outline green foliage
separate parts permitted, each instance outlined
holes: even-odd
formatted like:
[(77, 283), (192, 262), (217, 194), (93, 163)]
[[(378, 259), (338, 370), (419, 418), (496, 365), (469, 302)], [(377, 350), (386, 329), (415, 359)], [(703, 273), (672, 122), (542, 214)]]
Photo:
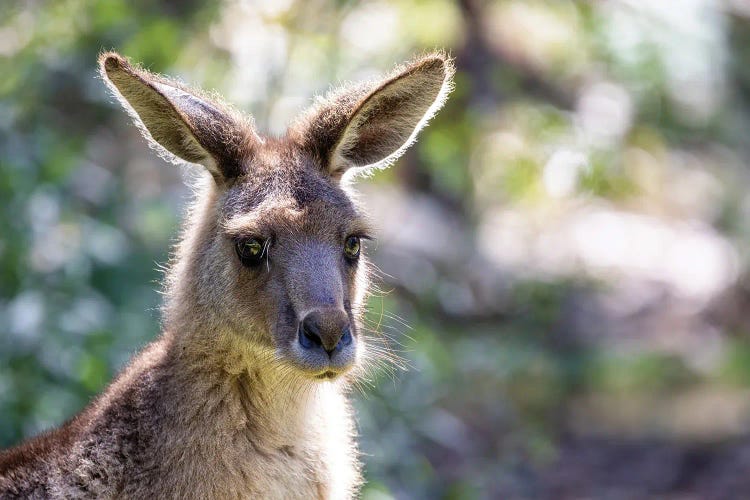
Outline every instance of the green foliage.
[[(700, 10), (700, 23), (688, 22), (699, 1), (665, 14), (652, 2), (519, 1), (258, 2), (173, 2), (65, 0), (0, 4), (0, 446), (6, 447), (70, 418), (100, 392), (131, 356), (159, 334), (160, 274), (178, 233), (191, 174), (155, 159), (96, 77), (96, 54), (113, 47), (150, 68), (223, 93), (273, 132), (336, 79), (366, 77), (420, 51), (443, 46), (457, 58), (456, 91), (403, 160), (370, 180), (374, 189), (404, 193), (390, 226), (417, 221), (427, 225), (389, 232), (373, 252), (392, 293), (373, 297), (368, 322), (381, 330), (410, 369), (374, 372), (356, 401), (368, 481), (362, 498), (617, 498), (734, 496), (716, 476), (749, 464), (712, 462), (710, 443), (737, 443), (741, 432), (713, 414), (742, 412), (750, 379), (747, 286), (750, 264), (746, 130), (750, 117), (748, 17), (729, 6)], [(633, 440), (650, 452), (668, 447), (676, 467), (659, 473), (661, 489), (651, 487), (637, 457), (624, 453)], [(712, 268), (706, 241), (731, 250)], [(593, 463), (627, 463), (626, 479)], [(604, 213), (606, 236), (591, 233), (590, 224)], [(625, 229), (644, 220), (655, 221), (633, 237)], [(731, 278), (712, 288), (724, 268)], [(681, 398), (697, 402), (679, 412)], [(655, 233), (664, 248), (648, 246)], [(676, 237), (692, 229), (686, 244)]]

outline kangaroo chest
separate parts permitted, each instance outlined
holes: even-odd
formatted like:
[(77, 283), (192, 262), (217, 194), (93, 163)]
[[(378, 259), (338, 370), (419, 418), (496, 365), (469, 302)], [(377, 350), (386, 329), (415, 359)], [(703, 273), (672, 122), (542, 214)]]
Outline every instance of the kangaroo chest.
[[(153, 485), (155, 491), (163, 492), (168, 483), (172, 485), (167, 488), (182, 498), (206, 498), (341, 499), (350, 498), (359, 481), (359, 473), (356, 450), (353, 440), (354, 426), (346, 400), (342, 395), (324, 390), (300, 408), (291, 407), (257, 419), (250, 418), (253, 407), (236, 407), (228, 401), (218, 406), (222, 409), (193, 421), (196, 425), (169, 429), (154, 449), (158, 451), (150, 468), (155, 474), (142, 484)], [(143, 496), (137, 484), (132, 497)]]

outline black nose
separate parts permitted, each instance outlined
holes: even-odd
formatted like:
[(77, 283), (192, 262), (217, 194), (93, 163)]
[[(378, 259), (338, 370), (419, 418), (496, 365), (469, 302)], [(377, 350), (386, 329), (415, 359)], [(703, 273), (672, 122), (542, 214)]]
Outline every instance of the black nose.
[(335, 352), (340, 350), (345, 346), (351, 344), (352, 338), (348, 317), (344, 311), (332, 310), (334, 311), (314, 311), (306, 315), (301, 322), (299, 327), (298, 338), (300, 345), (306, 349), (322, 349), (330, 356)]

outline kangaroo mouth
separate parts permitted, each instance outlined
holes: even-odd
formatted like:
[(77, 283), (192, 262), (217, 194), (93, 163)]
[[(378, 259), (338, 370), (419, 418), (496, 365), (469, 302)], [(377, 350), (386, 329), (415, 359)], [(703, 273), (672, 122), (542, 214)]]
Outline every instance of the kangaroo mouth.
[(338, 380), (347, 374), (352, 371), (352, 366), (340, 367), (327, 366), (311, 367), (302, 366), (295, 360), (291, 360), (294, 367), (298, 372), (298, 374), (312, 381), (333, 381)]

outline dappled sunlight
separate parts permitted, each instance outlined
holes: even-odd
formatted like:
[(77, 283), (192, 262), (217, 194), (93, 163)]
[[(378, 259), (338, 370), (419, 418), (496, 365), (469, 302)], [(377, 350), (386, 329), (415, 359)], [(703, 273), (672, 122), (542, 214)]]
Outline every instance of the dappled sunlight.
[(64, 0), (57, 2), (15, 2), (0, 15), (0, 347), (0, 441), (3, 447), (58, 424), (80, 410), (159, 330), (160, 280), (180, 231), (179, 222), (202, 170), (163, 164), (129, 125), (96, 78), (95, 59), (100, 50), (116, 49), (151, 70), (221, 94), (271, 135), (283, 134), (290, 120), (341, 81), (373, 78), (426, 49), (444, 48), (456, 61), (455, 91), (409, 152), (392, 167), (354, 182), (377, 230), (365, 247), (373, 262), (376, 287), (368, 305), (367, 325), (380, 333), (377, 351), (391, 349), (410, 370), (372, 372), (355, 397), (367, 480), (363, 498), (727, 498), (750, 491), (745, 471), (750, 465), (750, 152), (746, 133), (750, 119), (750, 11), (743, 1), (691, 0), (682, 2), (602, 1), (519, 1), (377, 0), (366, 2), (229, 0), (135, 4), (120, 0), (92, 3)]

